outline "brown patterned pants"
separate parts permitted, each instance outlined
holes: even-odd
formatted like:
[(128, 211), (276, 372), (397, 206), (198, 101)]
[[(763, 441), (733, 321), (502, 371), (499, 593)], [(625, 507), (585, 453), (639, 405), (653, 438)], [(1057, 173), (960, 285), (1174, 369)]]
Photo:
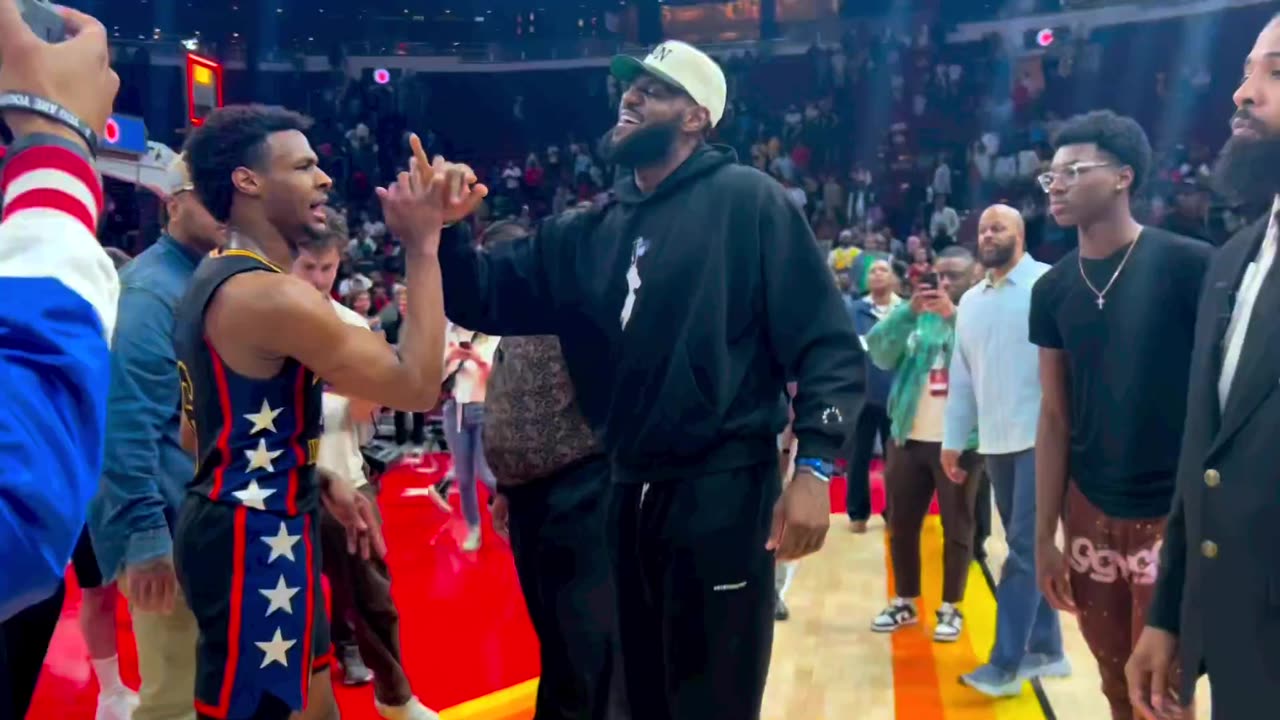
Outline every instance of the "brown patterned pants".
[(1129, 701), (1124, 667), (1146, 623), (1147, 612), (1153, 597), (1166, 519), (1119, 519), (1107, 516), (1091, 504), (1072, 481), (1069, 486), (1065, 503), (1065, 533), (1072, 594), (1078, 610), (1078, 620), (1081, 631), (1098, 664), (1104, 694), (1109, 702), (1113, 720), (1134, 720), (1137, 716)]

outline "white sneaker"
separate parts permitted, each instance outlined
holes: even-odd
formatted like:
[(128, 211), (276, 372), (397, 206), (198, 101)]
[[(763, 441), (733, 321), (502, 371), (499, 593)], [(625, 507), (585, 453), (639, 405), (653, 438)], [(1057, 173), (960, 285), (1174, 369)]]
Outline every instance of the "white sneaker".
[(126, 688), (99, 695), (95, 720), (131, 720), (132, 714), (139, 703), (138, 694)]
[(936, 611), (937, 621), (933, 638), (935, 642), (944, 643), (955, 642), (962, 633), (963, 625), (963, 615), (954, 605), (942, 607)]
[(463, 542), (461, 547), (464, 552), (475, 552), (481, 547), (482, 541), (482, 537), (481, 528), (471, 528)]
[(379, 715), (387, 720), (439, 720), (439, 714), (422, 704), (417, 698), (413, 697), (405, 705), (395, 706), (387, 706), (375, 701), (375, 706)]

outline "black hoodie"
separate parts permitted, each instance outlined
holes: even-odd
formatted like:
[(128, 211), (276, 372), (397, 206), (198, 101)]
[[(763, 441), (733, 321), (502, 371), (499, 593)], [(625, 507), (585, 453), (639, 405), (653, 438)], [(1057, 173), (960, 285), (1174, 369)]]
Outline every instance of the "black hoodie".
[[(558, 334), (583, 410), (613, 457), (617, 481), (651, 482), (776, 460), (776, 436), (786, 424), (785, 379), (796, 379), (795, 420), (799, 456), (834, 460), (845, 443), (862, 402), (864, 360), (849, 317), (804, 216), (774, 179), (738, 163), (731, 149), (704, 145), (649, 195), (639, 191), (630, 172), (620, 173), (613, 201), (601, 210), (572, 211), (544, 222), (535, 237), (476, 251), (463, 230), (446, 231), (440, 250), (447, 316), (462, 326), (495, 335)], [(633, 256), (641, 283), (624, 329), (622, 319)]]

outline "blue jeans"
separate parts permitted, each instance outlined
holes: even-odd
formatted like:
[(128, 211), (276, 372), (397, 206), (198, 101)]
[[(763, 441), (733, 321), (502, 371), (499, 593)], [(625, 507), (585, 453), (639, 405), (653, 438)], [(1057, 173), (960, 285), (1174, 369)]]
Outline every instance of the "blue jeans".
[(1017, 453), (985, 456), (985, 466), (990, 478), (998, 513), (1005, 530), (1009, 552), (996, 589), (997, 611), (996, 637), (990, 658), (991, 664), (1005, 671), (1016, 671), (1026, 653), (1042, 653), (1054, 659), (1062, 658), (1064, 652), (1058, 614), (1039, 592), (1035, 570), (1035, 496), (1036, 488), (1034, 448)]
[(496, 485), (495, 478), (484, 456), (482, 436), (484, 417), (484, 403), (466, 403), (462, 405), (460, 418), (457, 404), (452, 399), (444, 404), (442, 418), (446, 432), (446, 437), (452, 457), (455, 480), (458, 484), (463, 516), (470, 528), (478, 528), (481, 522), (476, 483), (477, 476), (493, 492)]

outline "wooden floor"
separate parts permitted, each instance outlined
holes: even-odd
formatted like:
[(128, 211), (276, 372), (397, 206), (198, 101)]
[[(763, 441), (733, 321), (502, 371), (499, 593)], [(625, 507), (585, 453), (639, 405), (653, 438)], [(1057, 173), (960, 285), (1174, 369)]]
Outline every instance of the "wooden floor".
[[(889, 597), (889, 570), (883, 526), (877, 517), (866, 535), (851, 534), (844, 516), (833, 516), (833, 527), (823, 552), (802, 562), (787, 597), (792, 619), (778, 624), (764, 714), (767, 720), (1010, 720), (1053, 718), (1060, 720), (1106, 720), (1111, 716), (1101, 692), (1097, 669), (1072, 617), (1064, 620), (1065, 643), (1075, 670), (1071, 678), (1045, 681), (1042, 688), (1051, 714), (1046, 714), (1029, 683), (1019, 697), (995, 702), (958, 684), (957, 677), (985, 660), (994, 639), (995, 601), (979, 565), (972, 566), (964, 607), (967, 623), (964, 637), (952, 646), (931, 643), (932, 618), (940, 590), (941, 532), (934, 516), (926, 527), (923, 547), (922, 624), (887, 637), (870, 632), (868, 624)], [(997, 527), (987, 546), (992, 577), (997, 578), (1006, 552), (1002, 531)], [(1208, 687), (1203, 680), (1198, 690), (1197, 717), (1208, 718)]]

